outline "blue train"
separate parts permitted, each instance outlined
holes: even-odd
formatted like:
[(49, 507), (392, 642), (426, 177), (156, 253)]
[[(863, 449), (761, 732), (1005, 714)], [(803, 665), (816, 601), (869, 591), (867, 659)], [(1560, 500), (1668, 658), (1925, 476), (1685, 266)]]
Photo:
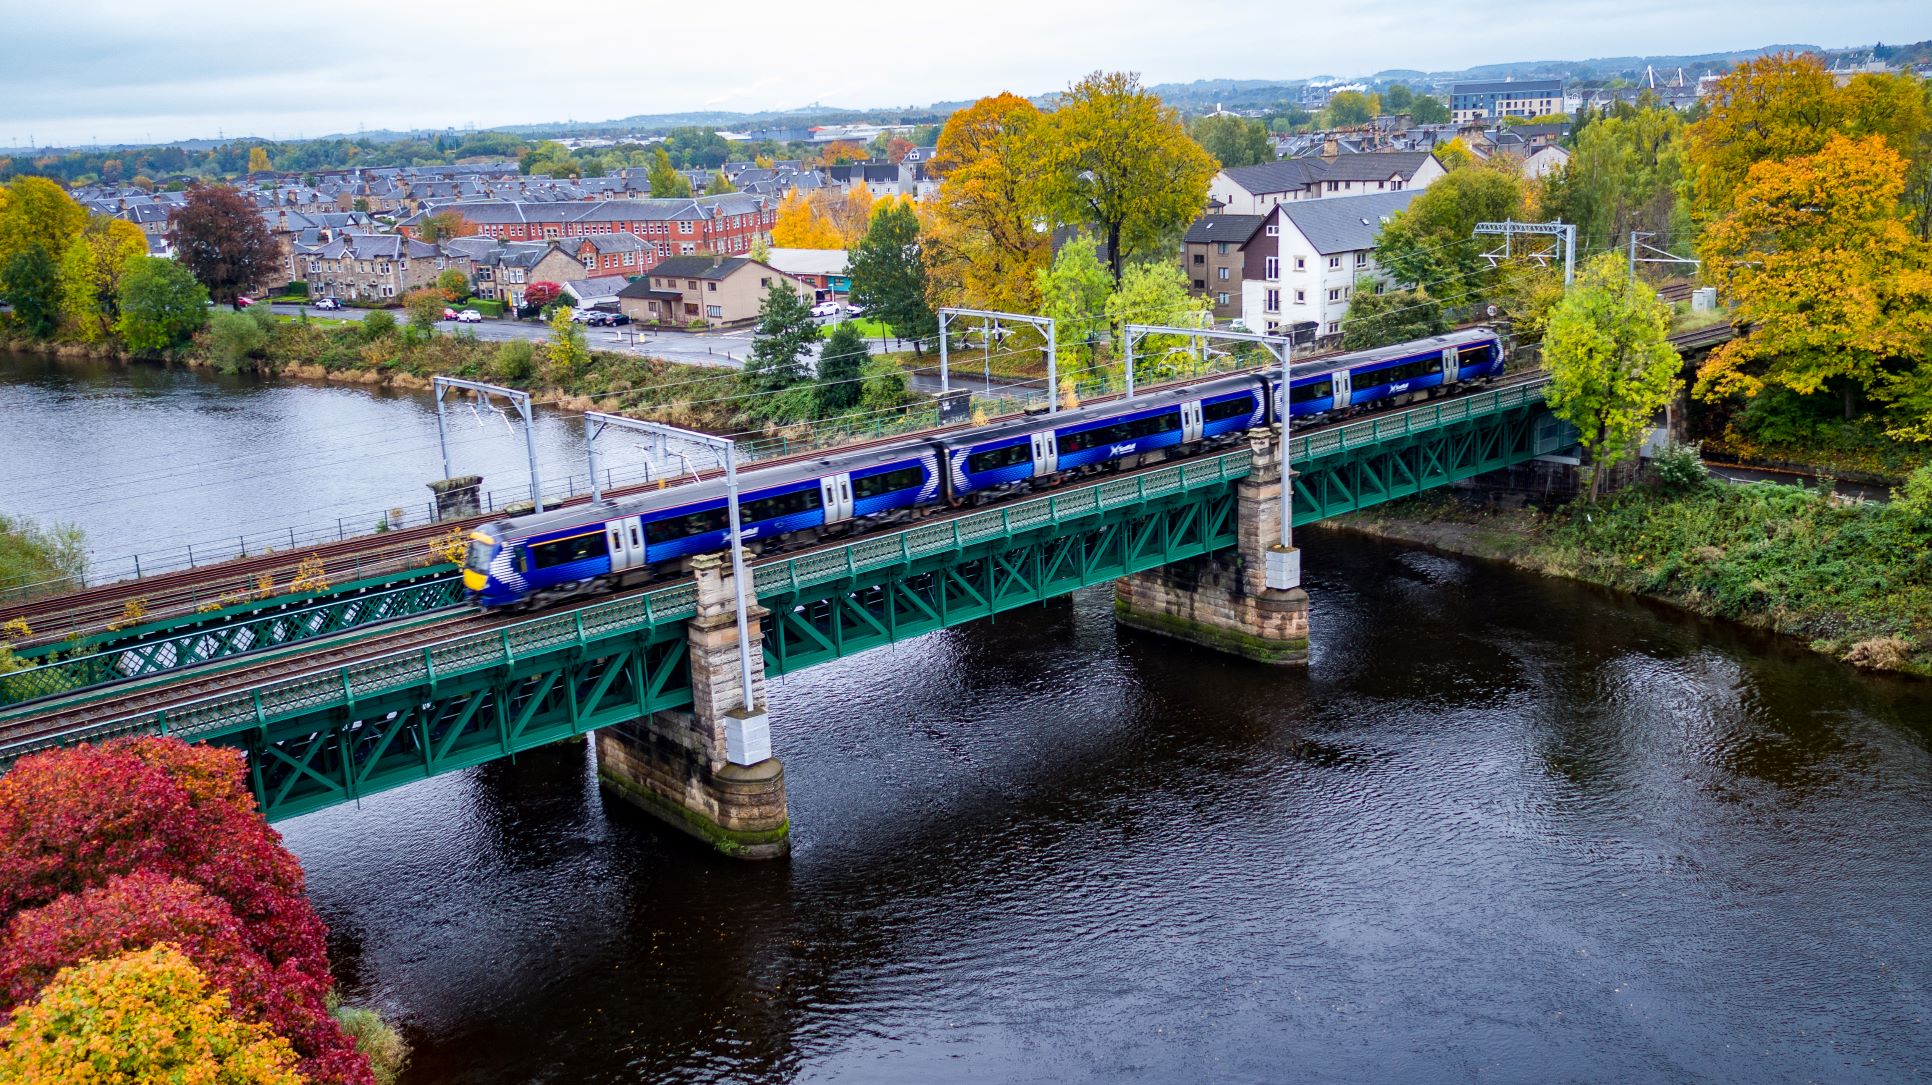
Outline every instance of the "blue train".
[[(1054, 414), (1039, 414), (954, 434), (922, 438), (740, 472), (740, 512), (745, 543), (757, 554), (789, 549), (927, 516), (945, 509), (981, 504), (1088, 474), (1133, 468), (1234, 443), (1251, 428), (1276, 422), (1283, 372), (1226, 377)], [(693, 556), (725, 550), (729, 531), (725, 483), (717, 478), (493, 523), (471, 533), (463, 576), (472, 602), (486, 608), (531, 606), (570, 595), (643, 583), (686, 570)], [(1294, 364), (1286, 372), (1291, 420), (1315, 422), (1397, 404), (1492, 380), (1505, 372), (1503, 344), (1493, 329), (1475, 328), (1417, 341)]]

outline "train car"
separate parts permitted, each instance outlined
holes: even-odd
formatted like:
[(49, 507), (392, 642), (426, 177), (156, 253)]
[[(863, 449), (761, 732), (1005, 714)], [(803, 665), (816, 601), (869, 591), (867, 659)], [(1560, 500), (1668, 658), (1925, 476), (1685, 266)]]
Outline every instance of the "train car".
[[(1504, 373), (1504, 356), (1499, 335), (1491, 328), (1473, 328), (1415, 341), (1291, 365), (1289, 372), (1289, 418), (1319, 419), (1334, 412), (1397, 403), (1455, 385), (1489, 380)], [(1269, 373), (1270, 418), (1278, 409), (1280, 370)]]
[(1003, 493), (1092, 470), (1135, 466), (1165, 458), (1171, 450), (1219, 442), (1261, 423), (1267, 416), (1259, 380), (1249, 376), (1235, 376), (1125, 400), (1111, 401), (1056, 414), (1042, 414), (937, 441), (945, 463), (949, 499), (954, 503), (981, 502)]
[[(722, 477), (609, 501), (493, 523), (472, 534), (463, 577), (473, 603), (486, 608), (528, 604), (650, 579), (688, 568), (692, 556), (726, 550), (729, 533), (728, 500)], [(939, 504), (940, 472), (936, 451), (925, 442), (909, 442), (821, 459), (740, 472), (740, 521), (747, 544), (757, 552), (908, 519)]]

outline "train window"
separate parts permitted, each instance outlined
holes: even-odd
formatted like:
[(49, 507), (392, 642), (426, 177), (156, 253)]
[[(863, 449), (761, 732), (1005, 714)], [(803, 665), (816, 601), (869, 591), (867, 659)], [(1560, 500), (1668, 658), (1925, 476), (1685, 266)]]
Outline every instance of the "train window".
[(714, 508), (693, 513), (680, 514), (647, 522), (645, 526), (645, 538), (647, 546), (656, 545), (727, 529), (729, 525), (729, 510), (721, 505)]
[(1202, 412), (1204, 423), (1210, 423), (1230, 418), (1253, 415), (1254, 405), (1252, 394), (1233, 397), (1224, 401), (1204, 404)]
[(810, 487), (749, 502), (742, 506), (741, 517), (744, 522), (755, 523), (795, 515), (821, 507), (823, 503), (822, 492), (816, 484)]
[(1321, 399), (1329, 398), (1333, 395), (1332, 378), (1300, 386), (1291, 385), (1290, 396), (1291, 405)]
[(1368, 387), (1416, 379), (1441, 372), (1439, 355), (1405, 363), (1361, 374), (1354, 382), (1357, 386)]
[(924, 472), (919, 466), (912, 466), (853, 479), (852, 483), (855, 499), (864, 499), (920, 486), (924, 480)]
[(1463, 367), (1490, 363), (1491, 358), (1491, 346), (1487, 343), (1479, 343), (1461, 347), (1458, 351), (1457, 365)]
[(1060, 437), (1058, 447), (1060, 453), (1067, 454), (1182, 429), (1178, 407), (1152, 416), (1117, 422), (1074, 433), (1065, 434)]
[(601, 529), (593, 532), (530, 546), (530, 550), (536, 569), (549, 568), (608, 555), (608, 541)]
[[(969, 472), (976, 473), (996, 470), (1030, 461), (1031, 457), (1030, 443), (1021, 442), (1003, 447), (975, 453), (967, 458), (966, 465)], [(1067, 451), (1063, 444), (1061, 451)]]

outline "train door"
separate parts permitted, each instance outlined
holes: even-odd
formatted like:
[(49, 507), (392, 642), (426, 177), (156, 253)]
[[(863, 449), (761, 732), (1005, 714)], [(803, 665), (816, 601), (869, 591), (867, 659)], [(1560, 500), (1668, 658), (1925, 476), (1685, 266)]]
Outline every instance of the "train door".
[(1051, 431), (1046, 431), (1030, 435), (1033, 470), (1033, 478), (1043, 478), (1057, 473), (1057, 446), (1055, 434)]
[(1338, 370), (1332, 374), (1333, 390), (1333, 407), (1337, 409), (1347, 407), (1351, 404), (1352, 393), (1350, 375), (1347, 370)]
[(1198, 441), (1202, 438), (1204, 425), (1202, 405), (1200, 401), (1189, 401), (1181, 404), (1182, 432), (1181, 443), (1188, 444)]
[(851, 519), (853, 514), (853, 501), (849, 474), (842, 473), (819, 480), (825, 524), (839, 523)]
[(645, 547), (639, 517), (629, 517), (607, 522), (605, 531), (612, 573), (620, 573), (645, 565)]
[(1453, 346), (1444, 348), (1441, 353), (1441, 383), (1446, 386), (1457, 381), (1459, 374), (1459, 358), (1457, 349)]

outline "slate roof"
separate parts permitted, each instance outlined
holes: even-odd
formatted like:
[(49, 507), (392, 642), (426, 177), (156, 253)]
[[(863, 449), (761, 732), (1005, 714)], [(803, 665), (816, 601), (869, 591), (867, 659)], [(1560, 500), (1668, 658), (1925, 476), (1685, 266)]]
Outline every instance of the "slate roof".
[(1189, 228), (1183, 238), (1184, 243), (1229, 242), (1243, 244), (1251, 237), (1266, 219), (1268, 215), (1211, 214), (1200, 216)]
[(1283, 203), (1276, 206), (1273, 211), (1289, 221), (1319, 253), (1324, 255), (1372, 248), (1376, 237), (1385, 219), (1406, 208), (1424, 190), (1407, 189), (1398, 191)]
[(1431, 152), (1423, 151), (1381, 152), (1341, 155), (1323, 162), (1324, 168), (1320, 180), (1353, 181), (1378, 181), (1399, 177), (1404, 180), (1411, 178), (1431, 156)]
[(410, 239), (398, 234), (343, 234), (313, 250), (313, 254), (325, 258), (373, 259), (396, 258), (432, 258), (439, 254), (435, 245)]
[(630, 280), (621, 275), (592, 277), (563, 284), (565, 291), (572, 294), (580, 300), (600, 299), (618, 296)]
[(1451, 94), (1482, 94), (1504, 92), (1513, 92), (1518, 97), (1553, 95), (1561, 96), (1563, 83), (1562, 79), (1538, 79), (1532, 80), (1468, 82), (1453, 84)]
[(745, 257), (732, 257), (715, 264), (711, 255), (688, 255), (668, 258), (653, 266), (648, 273), (649, 277), (723, 280), (742, 266), (755, 262)]

